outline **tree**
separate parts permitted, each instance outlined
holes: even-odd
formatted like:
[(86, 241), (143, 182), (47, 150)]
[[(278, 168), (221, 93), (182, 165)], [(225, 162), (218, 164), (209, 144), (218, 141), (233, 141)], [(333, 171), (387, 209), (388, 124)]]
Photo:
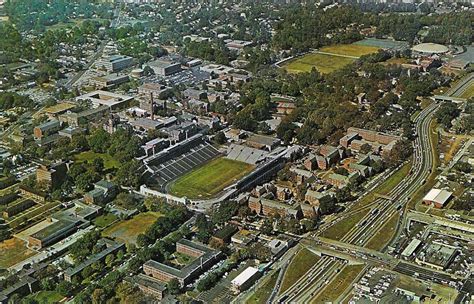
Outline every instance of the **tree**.
[(220, 131), (218, 132), (217, 132), (214, 138), (214, 141), (218, 144), (222, 144), (226, 143), (227, 139), (224, 133), (225, 132)]
[(71, 296), (73, 291), (73, 287), (71, 283), (67, 281), (61, 281), (56, 287), (56, 291), (61, 294), (61, 295), (66, 297)]
[(167, 284), (167, 287), (168, 291), (172, 294), (178, 294), (180, 290), (180, 286), (179, 282), (176, 278), (172, 278)]
[(97, 153), (105, 153), (110, 145), (110, 135), (104, 130), (100, 128), (99, 128), (95, 130), (94, 131), (88, 139), (88, 144), (92, 150), (93, 151)]

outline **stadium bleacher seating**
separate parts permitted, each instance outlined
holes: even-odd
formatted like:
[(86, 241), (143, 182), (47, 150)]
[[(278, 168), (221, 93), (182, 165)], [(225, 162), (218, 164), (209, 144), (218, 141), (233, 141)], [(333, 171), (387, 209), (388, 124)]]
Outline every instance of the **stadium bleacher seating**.
[(193, 148), (188, 152), (173, 158), (159, 165), (151, 165), (149, 167), (152, 172), (152, 177), (160, 189), (163, 190), (168, 183), (183, 175), (197, 167), (211, 160), (219, 155), (219, 151), (210, 144), (204, 143), (198, 146)]

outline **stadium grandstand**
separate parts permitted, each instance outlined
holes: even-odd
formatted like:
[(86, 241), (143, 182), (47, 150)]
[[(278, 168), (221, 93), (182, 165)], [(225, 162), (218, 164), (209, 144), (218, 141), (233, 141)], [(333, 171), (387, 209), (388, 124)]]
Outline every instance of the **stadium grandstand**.
[(200, 136), (194, 136), (188, 140), (184, 141), (165, 150), (145, 160), (148, 172), (148, 180), (154, 187), (161, 191), (165, 190), (166, 185), (170, 182), (201, 165), (215, 158), (220, 155), (220, 152), (210, 144), (203, 141), (201, 133)]
[(268, 152), (261, 150), (244, 146), (243, 145), (231, 144), (228, 149), (226, 158), (234, 160), (243, 162), (254, 165), (261, 161), (265, 159), (268, 154)]

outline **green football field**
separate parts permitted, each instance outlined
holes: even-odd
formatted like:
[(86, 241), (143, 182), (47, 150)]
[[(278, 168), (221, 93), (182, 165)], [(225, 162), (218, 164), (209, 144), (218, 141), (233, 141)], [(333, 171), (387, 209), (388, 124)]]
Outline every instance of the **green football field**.
[(252, 171), (254, 166), (246, 163), (221, 157), (213, 160), (196, 169), (177, 179), (170, 187), (170, 193), (176, 196), (194, 199), (201, 198), (208, 198), (214, 196), (228, 186)]

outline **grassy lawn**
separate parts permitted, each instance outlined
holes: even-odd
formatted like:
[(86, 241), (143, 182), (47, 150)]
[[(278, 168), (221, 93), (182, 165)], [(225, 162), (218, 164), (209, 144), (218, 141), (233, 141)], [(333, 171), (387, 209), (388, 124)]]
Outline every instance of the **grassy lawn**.
[(364, 55), (373, 54), (371, 53), (376, 53), (379, 49), (378, 47), (361, 45), (351, 44), (340, 44), (342, 45), (338, 45), (326, 46), (320, 49), (321, 52), (333, 53), (333, 54), (353, 56), (356, 57), (360, 57)]
[(323, 290), (319, 295), (310, 302), (313, 303), (323, 303), (330, 302), (335, 303), (339, 296), (341, 296), (346, 289), (351, 285), (353, 281), (363, 269), (365, 265), (349, 265), (344, 267), (341, 271)]
[(279, 270), (274, 273), (271, 276), (259, 289), (257, 289), (247, 301), (246, 304), (265, 304), (270, 296), (274, 288), (279, 275), (280, 270)]
[(27, 248), (25, 242), (19, 239), (15, 238), (11, 238), (4, 241), (0, 243), (0, 268), (7, 268), (16, 264), (35, 254), (35, 252)]
[(161, 214), (157, 212), (144, 212), (146, 213), (141, 213), (128, 220), (121, 221), (109, 227), (103, 231), (103, 235), (107, 237), (113, 238), (126, 243), (131, 243), (135, 244), (137, 236), (141, 233), (144, 233), (148, 227), (152, 225)]
[(474, 82), (471, 82), (471, 83), (467, 89), (460, 95), (461, 98), (465, 98), (468, 99), (472, 97), (474, 97)]
[(64, 297), (60, 294), (54, 291), (41, 291), (27, 297), (28, 299), (32, 299), (36, 300), (37, 303), (42, 304), (51, 304), (60, 302)]
[(285, 274), (284, 274), (280, 290), (280, 293), (284, 292), (294, 284), (295, 284), (297, 280), (301, 277), (315, 264), (320, 260), (320, 257), (313, 253), (309, 250), (305, 248), (302, 248), (293, 259), (288, 266)]
[(119, 163), (119, 162), (110, 155), (106, 153), (96, 153), (91, 151), (87, 151), (79, 154), (75, 156), (75, 160), (79, 162), (90, 162), (95, 159), (98, 158), (102, 158), (104, 162), (104, 165), (105, 169), (118, 168), (120, 164)]
[(117, 219), (117, 215), (116, 217), (114, 214), (108, 213), (110, 214), (105, 214), (98, 217), (94, 220), (94, 225), (100, 228), (104, 228), (108, 226)]
[(181, 177), (178, 179), (171, 185), (170, 192), (174, 195), (182, 197), (195, 198), (209, 198), (218, 193), (228, 186), (244, 176), (253, 170), (254, 166), (243, 162), (232, 160), (222, 157), (211, 161)]
[(399, 213), (397, 211), (384, 225), (369, 241), (364, 247), (370, 249), (376, 250), (380, 250), (390, 241), (394, 234), (397, 223), (400, 217)]
[(346, 219), (340, 221), (333, 225), (323, 232), (321, 236), (332, 239), (337, 240), (339, 240), (353, 228), (353, 227), (371, 210), (367, 209), (354, 214)]
[(177, 252), (176, 251), (173, 255), (174, 259), (171, 260), (171, 262), (179, 266), (183, 266), (187, 265), (191, 262), (197, 258), (181, 253)]
[(295, 73), (310, 72), (314, 66), (321, 74), (327, 74), (339, 69), (353, 62), (355, 59), (338, 56), (334, 56), (326, 54), (311, 53), (299, 58), (295, 59), (288, 62), (284, 67), (289, 73)]

